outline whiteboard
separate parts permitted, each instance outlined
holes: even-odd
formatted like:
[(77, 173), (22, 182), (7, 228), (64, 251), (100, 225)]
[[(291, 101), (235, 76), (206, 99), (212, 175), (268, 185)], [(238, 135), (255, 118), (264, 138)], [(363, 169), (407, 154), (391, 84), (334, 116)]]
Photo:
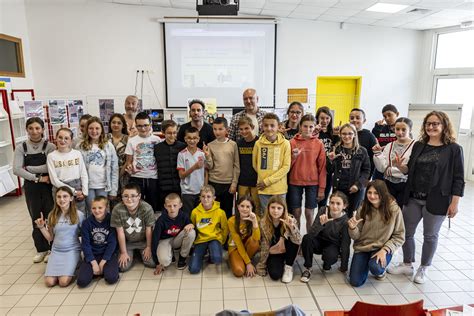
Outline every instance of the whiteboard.
[(408, 116), (413, 122), (413, 130), (412, 128), (413, 139), (418, 140), (423, 121), (426, 115), (433, 110), (445, 112), (449, 117), (454, 129), (456, 140), (458, 137), (459, 129), (461, 118), (462, 109), (463, 105), (461, 104), (414, 104), (410, 103), (408, 110)]

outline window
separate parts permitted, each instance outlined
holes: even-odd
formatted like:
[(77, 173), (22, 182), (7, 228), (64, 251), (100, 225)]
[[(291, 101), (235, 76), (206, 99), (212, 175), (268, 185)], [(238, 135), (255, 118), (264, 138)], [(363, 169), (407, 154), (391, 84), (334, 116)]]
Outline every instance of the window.
[(470, 129), (471, 117), (474, 105), (474, 76), (455, 76), (448, 78), (437, 78), (437, 83), (435, 99), (435, 103), (440, 104), (463, 104), (463, 108), (461, 118), (460, 129)]
[(474, 67), (474, 30), (470, 30), (438, 34), (438, 38), (436, 52), (435, 69), (448, 68), (469, 68)]

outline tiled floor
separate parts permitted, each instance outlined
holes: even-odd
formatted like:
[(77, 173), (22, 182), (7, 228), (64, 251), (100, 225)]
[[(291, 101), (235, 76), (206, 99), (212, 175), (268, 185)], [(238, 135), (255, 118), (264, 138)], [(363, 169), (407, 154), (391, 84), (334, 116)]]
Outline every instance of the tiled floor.
[[(208, 265), (201, 274), (196, 275), (170, 268), (161, 277), (154, 276), (151, 269), (146, 269), (140, 264), (136, 264), (132, 270), (124, 274), (116, 285), (106, 285), (103, 280), (96, 281), (87, 289), (78, 289), (75, 284), (65, 288), (46, 288), (43, 283), (44, 264), (32, 264), (32, 258), (35, 252), (31, 237), (30, 221), (23, 198), (0, 198), (0, 212), (2, 220), (0, 226), (0, 314), (17, 315), (29, 314), (40, 315), (89, 315), (112, 314), (116, 316), (125, 314), (158, 315), (191, 314), (211, 315), (223, 309), (262, 311), (279, 308), (294, 302), (310, 315), (319, 315), (326, 310), (349, 308), (358, 300), (383, 304), (397, 304), (423, 299), (427, 308), (442, 307), (474, 302), (474, 202), (474, 183), (467, 183), (465, 196), (462, 200), (459, 215), (452, 221), (450, 230), (446, 219), (442, 229), (439, 246), (428, 281), (422, 285), (416, 285), (404, 276), (390, 276), (384, 281), (377, 281), (370, 277), (367, 283), (358, 289), (349, 286), (345, 276), (335, 269), (324, 274), (320, 270), (321, 262), (318, 255), (312, 280), (307, 285), (299, 282), (301, 271), (301, 257), (295, 265), (294, 281), (287, 285), (265, 278), (239, 279), (234, 277), (224, 263), (221, 269)], [(422, 229), (417, 232), (417, 251), (421, 250)]]

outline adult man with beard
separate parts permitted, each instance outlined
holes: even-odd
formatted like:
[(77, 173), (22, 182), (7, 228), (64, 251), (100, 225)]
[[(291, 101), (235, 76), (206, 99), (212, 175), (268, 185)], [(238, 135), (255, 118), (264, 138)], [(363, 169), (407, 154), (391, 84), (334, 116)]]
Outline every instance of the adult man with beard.
[(204, 121), (205, 105), (203, 101), (196, 99), (189, 101), (189, 114), (191, 118), (191, 121), (181, 126), (178, 132), (178, 136), (177, 137), (179, 141), (184, 142), (185, 131), (190, 127), (196, 127), (199, 131), (200, 140), (197, 146), (201, 149), (203, 148), (203, 143), (209, 143), (215, 139), (212, 126), (208, 123)]

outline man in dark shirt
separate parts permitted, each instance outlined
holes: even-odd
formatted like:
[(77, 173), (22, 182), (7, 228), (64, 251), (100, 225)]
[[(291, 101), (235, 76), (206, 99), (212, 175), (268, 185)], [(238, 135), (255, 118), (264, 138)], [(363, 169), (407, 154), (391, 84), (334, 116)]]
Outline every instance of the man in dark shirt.
[(184, 142), (185, 132), (189, 127), (196, 127), (199, 131), (200, 140), (197, 146), (201, 149), (203, 148), (203, 143), (207, 144), (214, 140), (215, 138), (212, 127), (210, 124), (204, 121), (205, 105), (203, 101), (196, 99), (189, 101), (189, 114), (191, 118), (191, 121), (185, 124), (181, 125), (177, 137), (179, 142)]

